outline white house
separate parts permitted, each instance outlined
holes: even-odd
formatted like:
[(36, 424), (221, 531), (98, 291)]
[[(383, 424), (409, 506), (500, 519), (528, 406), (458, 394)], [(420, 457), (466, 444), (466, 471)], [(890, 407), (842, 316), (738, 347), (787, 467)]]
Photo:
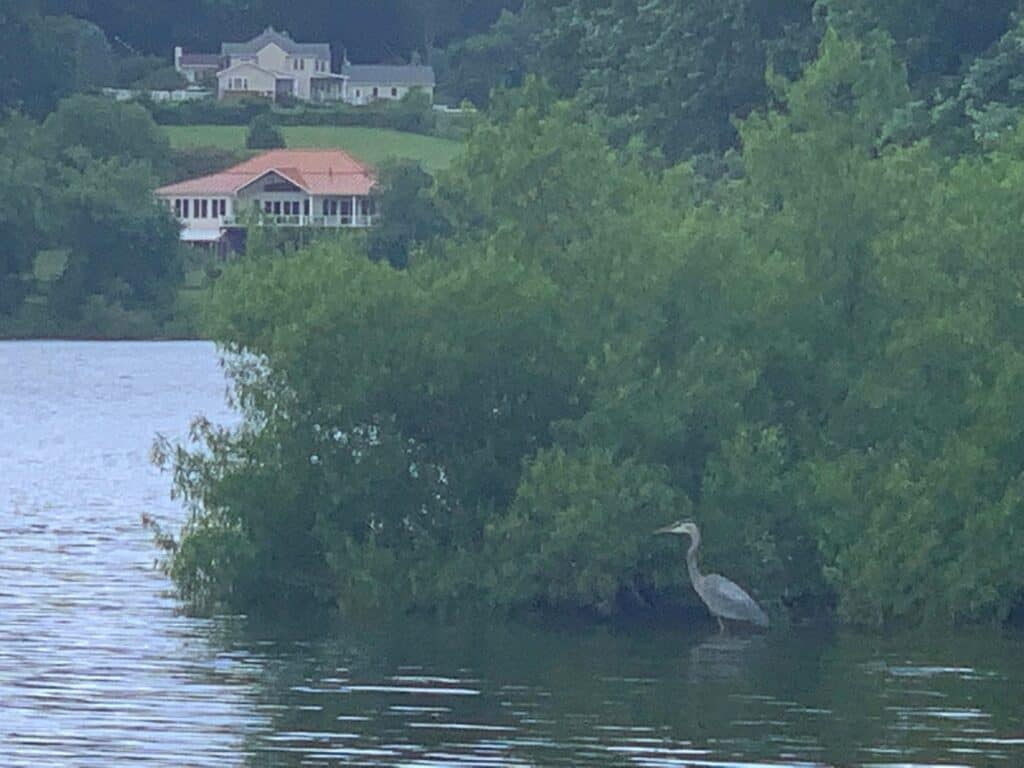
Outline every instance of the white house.
[(340, 73), (333, 72), (331, 47), (326, 43), (296, 43), (288, 34), (269, 27), (259, 35), (244, 43), (222, 43), (220, 55), (187, 53), (175, 47), (175, 68), (191, 82), (201, 82), (215, 72), (218, 98), (227, 99), (254, 96), (276, 100), (285, 96), (308, 101), (344, 101), (355, 104), (364, 104), (380, 99), (400, 99), (412, 89), (423, 90), (433, 99), (434, 73), (432, 67), (419, 65), (389, 66), (344, 64)]
[(225, 67), (217, 73), (219, 98), (252, 94), (277, 99), (283, 95), (305, 100), (341, 100), (344, 95), (344, 76), (331, 72), (331, 50), (328, 44), (295, 42), (288, 34), (270, 28), (245, 43), (222, 43), (221, 54)]
[(347, 102), (354, 104), (364, 104), (379, 100), (390, 100), (401, 99), (412, 90), (428, 93), (432, 102), (435, 85), (434, 71), (432, 67), (420, 65), (354, 65), (347, 62), (342, 67), (342, 76), (346, 78)]
[(181, 239), (191, 244), (213, 246), (226, 242), (233, 230), (244, 229), (248, 223), (298, 227), (363, 228), (374, 224), (375, 214), (370, 194), (375, 181), (374, 172), (341, 150), (303, 149), (280, 149), (266, 152), (221, 172), (164, 186), (156, 190), (156, 194), (175, 214), (182, 226)]

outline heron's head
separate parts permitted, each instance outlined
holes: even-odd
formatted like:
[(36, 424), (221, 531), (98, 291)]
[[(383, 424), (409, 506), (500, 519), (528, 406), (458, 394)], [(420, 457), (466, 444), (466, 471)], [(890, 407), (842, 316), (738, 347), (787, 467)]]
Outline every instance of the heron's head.
[(665, 534), (688, 535), (692, 537), (699, 535), (696, 524), (690, 521), (680, 521), (654, 531), (657, 534)]

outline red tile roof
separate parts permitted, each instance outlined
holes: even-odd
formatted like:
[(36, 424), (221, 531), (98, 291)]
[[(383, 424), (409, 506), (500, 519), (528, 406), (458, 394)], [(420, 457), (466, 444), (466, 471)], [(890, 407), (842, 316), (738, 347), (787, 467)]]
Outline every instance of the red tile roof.
[(164, 186), (156, 190), (156, 194), (163, 196), (184, 195), (232, 195), (268, 172), (274, 171), (285, 177), (310, 194), (317, 195), (368, 195), (375, 181), (374, 171), (340, 150), (302, 149), (282, 149), (268, 151), (221, 172)]

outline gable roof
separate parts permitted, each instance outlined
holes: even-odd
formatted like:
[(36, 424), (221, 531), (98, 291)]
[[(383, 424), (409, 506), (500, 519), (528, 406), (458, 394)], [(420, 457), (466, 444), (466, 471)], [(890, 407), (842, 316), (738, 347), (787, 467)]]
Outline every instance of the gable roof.
[(186, 195), (232, 195), (271, 171), (285, 177), (311, 195), (368, 195), (375, 182), (373, 169), (358, 162), (340, 149), (282, 149), (265, 152), (221, 172), (164, 186), (156, 190), (156, 194), (163, 196)]
[(430, 87), (435, 85), (434, 67), (421, 65), (358, 65), (346, 64), (342, 67), (341, 74), (347, 76), (351, 85), (374, 84), (392, 84), (396, 85)]
[(221, 52), (224, 56), (255, 54), (270, 44), (276, 44), (288, 54), (310, 56), (330, 60), (331, 56), (330, 44), (321, 43), (297, 43), (285, 32), (275, 30), (273, 27), (269, 27), (249, 41), (237, 43), (222, 43)]
[(270, 70), (265, 69), (252, 62), (246, 62), (237, 63), (227, 68), (220, 70), (217, 74), (217, 78), (220, 80), (241, 70), (253, 70), (277, 79), (292, 79), (289, 77)]

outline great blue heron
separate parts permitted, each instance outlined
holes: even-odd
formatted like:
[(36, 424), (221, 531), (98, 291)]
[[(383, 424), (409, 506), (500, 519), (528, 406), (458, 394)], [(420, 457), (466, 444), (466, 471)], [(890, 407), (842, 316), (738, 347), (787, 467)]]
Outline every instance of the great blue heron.
[(686, 555), (687, 566), (690, 579), (696, 592), (718, 621), (721, 632), (725, 631), (724, 619), (750, 622), (762, 627), (769, 626), (769, 618), (749, 594), (734, 582), (720, 575), (714, 574), (704, 576), (700, 573), (697, 563), (696, 553), (701, 541), (700, 530), (694, 522), (679, 521), (654, 532), (680, 535), (685, 534), (692, 539)]

